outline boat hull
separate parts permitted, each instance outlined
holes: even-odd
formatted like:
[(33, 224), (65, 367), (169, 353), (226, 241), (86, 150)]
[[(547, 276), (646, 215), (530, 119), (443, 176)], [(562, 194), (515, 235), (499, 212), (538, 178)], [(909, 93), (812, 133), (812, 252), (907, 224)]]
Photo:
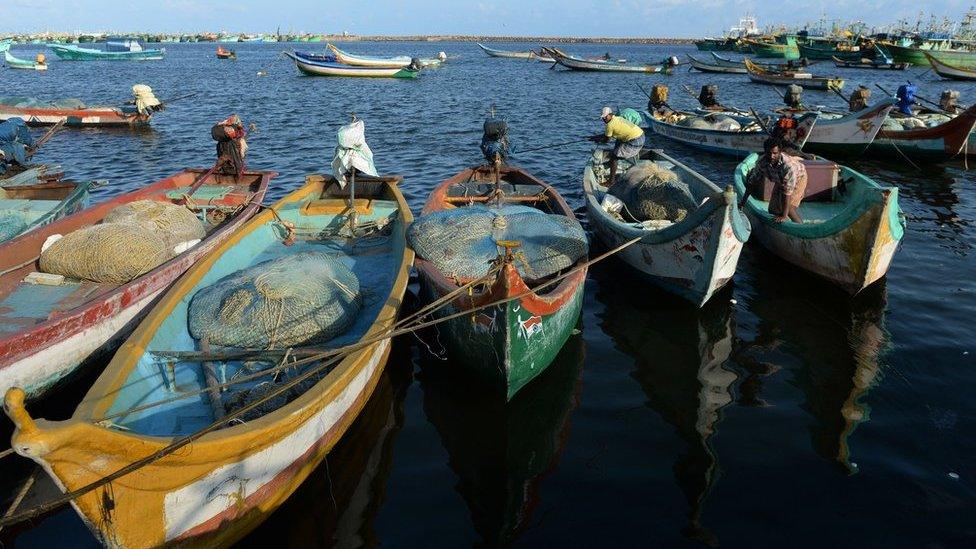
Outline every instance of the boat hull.
[(483, 45), (479, 43), (478, 46), (490, 57), (502, 58), (525, 59), (531, 59), (537, 56), (533, 51), (515, 51), (497, 50)]
[[(689, 146), (710, 152), (737, 157), (745, 157), (754, 152), (763, 151), (763, 143), (768, 137), (767, 133), (761, 131), (739, 132), (691, 128), (676, 125), (659, 120), (649, 112), (645, 111), (641, 113), (646, 123), (654, 133)], [(816, 126), (816, 114), (801, 117), (799, 128), (807, 138)]]
[(895, 131), (881, 129), (867, 151), (874, 155), (923, 162), (943, 162), (966, 155), (970, 136), (976, 126), (976, 106), (972, 106), (961, 114), (946, 122), (934, 127), (909, 130)]
[(394, 67), (390, 68), (362, 67), (355, 67), (336, 63), (320, 62), (302, 58), (288, 52), (284, 52), (295, 62), (297, 68), (303, 73), (310, 76), (360, 77), (389, 78), (415, 78), (420, 75), (420, 71), (416, 71), (405, 68)]
[(165, 53), (165, 49), (156, 49), (133, 52), (111, 52), (87, 48), (82, 48), (75, 46), (68, 46), (53, 44), (48, 45), (61, 60), (89, 61), (101, 60), (134, 61), (163, 60)]
[(729, 66), (723, 66), (706, 63), (696, 58), (689, 56), (690, 63), (693, 68), (699, 71), (709, 73), (732, 74), (745, 74), (748, 72), (744, 66), (735, 67)]
[(119, 109), (108, 107), (97, 107), (85, 109), (29, 108), (16, 107), (9, 105), (0, 105), (0, 122), (15, 117), (23, 118), (29, 126), (49, 126), (64, 122), (67, 127), (124, 127), (145, 126), (150, 123), (151, 115), (144, 115), (136, 112), (130, 113), (123, 112)]
[(412, 61), (410, 57), (403, 56), (384, 58), (349, 54), (343, 51), (331, 44), (328, 44), (328, 48), (332, 51), (339, 63), (351, 66), (379, 68), (404, 68), (411, 64)]
[(976, 81), (976, 70), (968, 69), (948, 64), (940, 60), (936, 57), (926, 52), (925, 55), (932, 67), (933, 71), (943, 78), (954, 80), (967, 81)]

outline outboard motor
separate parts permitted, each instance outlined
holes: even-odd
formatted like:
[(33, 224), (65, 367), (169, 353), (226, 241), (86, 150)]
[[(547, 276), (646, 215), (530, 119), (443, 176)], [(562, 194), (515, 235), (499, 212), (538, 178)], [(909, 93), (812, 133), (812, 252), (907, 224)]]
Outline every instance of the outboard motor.
[(698, 100), (702, 107), (706, 109), (722, 107), (721, 106), (717, 99), (718, 87), (717, 85), (703, 85), (701, 88)]
[(803, 110), (802, 101), (801, 103), (803, 89), (800, 85), (792, 84), (787, 87), (784, 97), (784, 104), (789, 108), (793, 110)]
[(942, 110), (948, 113), (956, 113), (958, 109), (957, 101), (960, 95), (958, 91), (946, 89), (940, 95), (939, 105)]
[(652, 112), (657, 110), (669, 108), (667, 103), (669, 92), (668, 86), (661, 84), (657, 84), (652, 87), (647, 109)]
[(903, 114), (911, 116), (914, 115), (911, 108), (916, 102), (917, 87), (910, 82), (907, 83), (898, 87), (896, 94), (898, 110)]
[(849, 99), (849, 110), (852, 112), (858, 112), (868, 107), (868, 103), (871, 96), (871, 90), (865, 86), (861, 85), (857, 89), (853, 91)]
[(503, 161), (508, 157), (509, 149), (508, 130), (507, 121), (490, 115), (485, 121), (483, 127), (483, 135), (480, 147), (485, 158), (489, 163), (493, 163), (497, 157)]

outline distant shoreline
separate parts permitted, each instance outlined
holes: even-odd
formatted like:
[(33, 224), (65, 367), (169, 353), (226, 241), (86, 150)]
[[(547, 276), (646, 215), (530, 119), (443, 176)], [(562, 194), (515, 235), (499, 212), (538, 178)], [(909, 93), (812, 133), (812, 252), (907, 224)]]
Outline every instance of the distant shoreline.
[(338, 42), (349, 41), (359, 41), (448, 42), (464, 42), (503, 43), (510, 42), (555, 43), (633, 44), (654, 45), (674, 45), (693, 44), (696, 39), (690, 38), (669, 38), (603, 37), (565, 37), (543, 36), (487, 36), (465, 35), (417, 35), (407, 36), (325, 35), (326, 40)]

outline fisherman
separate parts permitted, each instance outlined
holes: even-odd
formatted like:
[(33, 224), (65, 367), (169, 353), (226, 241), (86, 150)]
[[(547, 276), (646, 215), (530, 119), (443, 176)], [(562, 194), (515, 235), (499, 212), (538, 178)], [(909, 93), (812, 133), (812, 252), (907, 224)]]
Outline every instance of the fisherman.
[(637, 158), (644, 144), (644, 131), (637, 125), (620, 116), (615, 116), (610, 107), (603, 107), (601, 117), (606, 126), (605, 134), (593, 136), (592, 139), (606, 143), (613, 139), (617, 141), (611, 154), (609, 179), (607, 183), (608, 187), (614, 184), (616, 180), (617, 165), (619, 160)]
[(709, 84), (711, 85), (703, 85), (701, 88), (700, 93), (697, 99), (703, 109), (713, 111), (727, 111), (728, 109), (717, 100), (718, 86)]
[(864, 85), (860, 85), (851, 95), (849, 99), (849, 108), (850, 112), (857, 112), (866, 109), (871, 95), (870, 89)]
[(803, 223), (797, 208), (803, 198), (807, 183), (807, 172), (800, 159), (782, 152), (780, 142), (773, 138), (769, 138), (764, 141), (763, 147), (764, 151), (746, 177), (746, 191), (739, 204), (741, 209), (750, 195), (761, 197), (767, 185), (772, 185), (772, 190), (769, 200), (768, 212), (774, 216), (774, 222), (781, 223), (788, 219), (797, 223)]
[(898, 112), (907, 116), (915, 116), (911, 107), (917, 104), (916, 97), (917, 87), (909, 81), (907, 84), (899, 86), (896, 92), (897, 106)]
[(958, 114), (962, 109), (958, 106), (957, 101), (960, 95), (958, 91), (947, 89), (941, 93), (939, 103), (940, 109), (949, 114)]
[(234, 174), (238, 177), (242, 176), (246, 168), (245, 160), (247, 149), (246, 137), (247, 131), (239, 116), (235, 114), (213, 126), (211, 130), (212, 137), (217, 143), (216, 149), (218, 158), (215, 168), (216, 173)]
[(18, 117), (13, 117), (4, 122), (0, 122), (0, 175), (17, 166), (25, 166), (34, 152), (35, 142), (24, 120)]

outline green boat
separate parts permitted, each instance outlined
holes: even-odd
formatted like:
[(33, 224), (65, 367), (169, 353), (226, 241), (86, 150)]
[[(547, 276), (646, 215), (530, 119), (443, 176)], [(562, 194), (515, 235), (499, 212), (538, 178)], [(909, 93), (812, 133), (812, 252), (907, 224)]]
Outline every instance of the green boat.
[(66, 60), (90, 61), (95, 60), (162, 60), (165, 54), (165, 49), (145, 49), (137, 40), (124, 38), (117, 39), (107, 39), (105, 50), (81, 47), (73, 45), (47, 44), (47, 46), (61, 59)]
[[(433, 314), (439, 318), (460, 315), (437, 326), (438, 337), (456, 363), (464, 365), (509, 399), (547, 368), (576, 328), (582, 306), (586, 271), (586, 239), (571, 209), (554, 188), (517, 167), (501, 166), (496, 178), (491, 167), (482, 166), (465, 170), (440, 184), (432, 193), (425, 206), (422, 216), (411, 229), (411, 241), (417, 253), (416, 264), (420, 277), (422, 299), (441, 304)], [(491, 234), (485, 238), (498, 238), (496, 231), (512, 224), (509, 237), (522, 240), (494, 240), (493, 248), (500, 249), (490, 267), (480, 267), (488, 273), (475, 275), (449, 263), (470, 252), (472, 257), (469, 264), (488, 265), (480, 262), (481, 254), (452, 240), (451, 249), (427, 250), (417, 242), (426, 230), (425, 220), (462, 208), (471, 208), (462, 214), (493, 213)], [(553, 266), (535, 261), (530, 250), (541, 250), (543, 245), (551, 256), (559, 252), (547, 245), (566, 242), (573, 241), (567, 246), (582, 254), (561, 267), (562, 279), (544, 268)], [(562, 217), (563, 234), (531, 232), (536, 218), (547, 218), (546, 228), (552, 227), (551, 219)], [(503, 210), (489, 210), (483, 206), (489, 203)], [(543, 289), (536, 286), (545, 282), (552, 283)], [(456, 217), (462, 225), (467, 218)], [(525, 221), (531, 215), (534, 221)]]
[(60, 181), (59, 174), (43, 175), (43, 167), (37, 167), (4, 179), (0, 179), (0, 242), (4, 242), (37, 228), (48, 224), (87, 207), (89, 198), (89, 191), (93, 182)]
[(795, 35), (786, 35), (777, 37), (775, 42), (762, 41), (746, 39), (745, 41), (751, 48), (756, 57), (765, 58), (799, 59), (800, 53)]
[(936, 57), (939, 61), (959, 67), (968, 68), (976, 67), (976, 51), (965, 50), (954, 48), (947, 42), (930, 42), (917, 47), (910, 47), (886, 44), (882, 47), (895, 62), (907, 62), (919, 66), (930, 66), (929, 59), (924, 55), (928, 53)]
[[(749, 196), (744, 209), (752, 225), (752, 241), (757, 241), (773, 254), (803, 269), (834, 283), (853, 296), (884, 276), (905, 232), (905, 219), (898, 203), (898, 188), (882, 185), (851, 169), (822, 159), (802, 161), (807, 168), (808, 180), (804, 198), (798, 209), (803, 222), (799, 223), (789, 220), (777, 222), (768, 210), (769, 204), (762, 196)], [(745, 180), (759, 157), (754, 152), (736, 168), (734, 175), (735, 188), (740, 197), (745, 193)]]

